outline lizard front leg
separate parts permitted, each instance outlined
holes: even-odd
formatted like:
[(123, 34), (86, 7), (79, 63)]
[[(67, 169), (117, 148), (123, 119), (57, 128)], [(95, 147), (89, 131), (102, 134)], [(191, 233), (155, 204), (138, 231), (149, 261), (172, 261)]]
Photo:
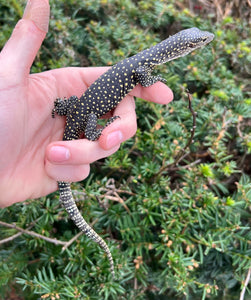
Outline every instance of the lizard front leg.
[(143, 87), (147, 87), (150, 86), (159, 81), (166, 83), (166, 80), (159, 75), (155, 76), (151, 75), (152, 69), (153, 68), (145, 66), (141, 66), (137, 68), (135, 73), (135, 77), (138, 83), (140, 83)]
[(68, 98), (56, 98), (56, 100), (54, 102), (54, 107), (52, 110), (52, 118), (55, 118), (55, 113), (56, 113), (61, 116), (66, 116), (69, 112), (69, 110), (74, 103), (75, 102), (79, 99), (78, 98), (77, 96), (72, 96)]

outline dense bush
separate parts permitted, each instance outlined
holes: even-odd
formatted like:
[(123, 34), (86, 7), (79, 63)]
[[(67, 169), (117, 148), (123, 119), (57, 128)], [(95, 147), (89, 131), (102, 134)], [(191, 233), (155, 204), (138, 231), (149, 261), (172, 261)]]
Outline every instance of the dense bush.
[[(0, 211), (2, 223), (1, 232), (0, 292), (3, 300), (18, 292), (23, 299), (173, 299), (223, 299), (237, 299), (241, 293), (248, 295), (247, 277), (250, 272), (250, 255), (251, 153), (251, 101), (250, 88), (251, 34), (248, 21), (229, 15), (215, 23), (216, 18), (214, 10), (196, 15), (187, 9), (184, 0), (177, 6), (174, 1), (159, 0), (155, 1), (111, 0), (55, 1), (51, 2), (50, 30), (32, 68), (32, 73), (65, 66), (111, 65), (152, 45), (181, 29), (195, 26), (215, 33), (215, 40), (208, 46), (188, 56), (159, 67), (158, 71), (166, 78), (175, 95), (175, 100), (165, 107), (137, 99), (138, 130), (136, 136), (123, 144), (118, 152), (106, 159), (93, 164), (91, 174), (86, 181), (72, 185), (79, 207), (84, 217), (108, 243), (115, 261), (118, 281), (111, 281), (108, 260), (100, 248), (82, 234), (68, 246), (64, 244), (77, 235), (78, 231), (58, 202), (58, 192), (38, 200), (28, 200)], [(21, 16), (24, 1), (0, 1), (0, 48), (6, 42), (15, 24)], [(192, 110), (196, 112), (196, 131), (192, 142), (185, 148), (191, 136), (194, 118), (188, 107), (188, 97), (192, 98)], [(19, 235), (15, 228), (6, 227), (8, 222), (30, 231)], [(6, 237), (12, 237), (8, 243), (3, 243)], [(43, 239), (33, 233), (39, 234), (50, 239)], [(187, 88), (192, 96), (186, 93)]]

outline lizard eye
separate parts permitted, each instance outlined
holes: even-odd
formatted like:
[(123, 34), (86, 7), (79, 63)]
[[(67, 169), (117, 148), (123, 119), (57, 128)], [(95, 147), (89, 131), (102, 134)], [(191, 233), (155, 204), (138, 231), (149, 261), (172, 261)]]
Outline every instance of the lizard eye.
[(193, 48), (194, 48), (194, 43), (190, 42), (188, 43), (188, 47)]

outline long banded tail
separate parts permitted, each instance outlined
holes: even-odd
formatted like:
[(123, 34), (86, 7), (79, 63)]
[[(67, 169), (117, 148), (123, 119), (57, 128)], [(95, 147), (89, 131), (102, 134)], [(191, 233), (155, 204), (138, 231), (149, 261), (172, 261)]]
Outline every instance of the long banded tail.
[(106, 243), (90, 226), (84, 219), (80, 213), (76, 205), (71, 191), (70, 184), (71, 183), (59, 181), (58, 184), (60, 196), (60, 201), (65, 208), (68, 213), (70, 217), (78, 228), (87, 236), (99, 245), (106, 253), (109, 260), (112, 276), (115, 277), (114, 264), (112, 256), (110, 251)]

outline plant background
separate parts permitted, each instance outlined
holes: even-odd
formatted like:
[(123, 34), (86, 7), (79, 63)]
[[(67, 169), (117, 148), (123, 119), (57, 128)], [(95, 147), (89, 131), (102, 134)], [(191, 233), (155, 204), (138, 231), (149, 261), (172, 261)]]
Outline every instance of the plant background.
[[(68, 66), (90, 66), (111, 65), (148, 47), (182, 29), (195, 26), (215, 33), (215, 39), (210, 45), (194, 53), (159, 67), (158, 72), (166, 78), (175, 95), (175, 100), (166, 107), (137, 99), (138, 130), (135, 137), (124, 143), (117, 153), (92, 165), (91, 174), (84, 182), (72, 184), (79, 208), (85, 218), (108, 243), (116, 264), (117, 281), (111, 281), (108, 260), (101, 249), (78, 231), (58, 202), (58, 192), (43, 198), (19, 203), (0, 211), (1, 224), (0, 239), (0, 299), (218, 299), (251, 299), (248, 281), (251, 271), (250, 257), (251, 153), (251, 86), (250, 82), (251, 58), (250, 0), (222, 1), (173, 1), (93, 0), (61, 1), (51, 0), (50, 30), (39, 52), (32, 68), (32, 73)], [(23, 11), (25, 1), (0, 1), (0, 49), (5, 44)], [(184, 150), (191, 133), (193, 118), (188, 106), (187, 88), (191, 92), (193, 110), (197, 112), (196, 127), (194, 141)], [(7, 226), (15, 223), (20, 228), (27, 229), (25, 233)], [(66, 245), (71, 238), (76, 240)], [(176, 159), (182, 154), (178, 164)]]

